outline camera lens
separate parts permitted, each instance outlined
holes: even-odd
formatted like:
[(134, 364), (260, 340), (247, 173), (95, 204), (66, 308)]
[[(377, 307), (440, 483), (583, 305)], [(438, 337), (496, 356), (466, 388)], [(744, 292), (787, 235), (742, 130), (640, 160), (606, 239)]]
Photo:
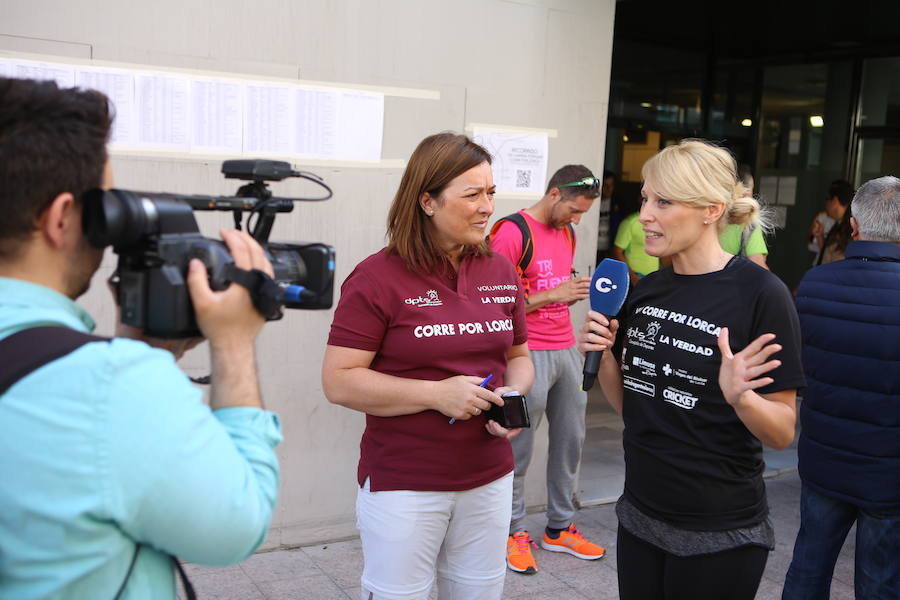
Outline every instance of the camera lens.
[(91, 244), (99, 249), (111, 245), (118, 247), (126, 247), (137, 242), (148, 228), (148, 224), (156, 220), (156, 210), (152, 202), (144, 201), (134, 194), (121, 190), (93, 190), (84, 196), (83, 221), (83, 228)]

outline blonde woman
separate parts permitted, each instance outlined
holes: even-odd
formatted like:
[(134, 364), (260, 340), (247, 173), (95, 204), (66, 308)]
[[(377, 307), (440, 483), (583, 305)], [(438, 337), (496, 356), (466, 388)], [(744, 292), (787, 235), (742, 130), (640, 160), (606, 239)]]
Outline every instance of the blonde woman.
[(789, 291), (775, 275), (747, 259), (723, 251), (717, 237), (726, 225), (760, 226), (760, 207), (737, 180), (734, 160), (728, 151), (701, 140), (686, 140), (662, 151), (644, 164), (641, 219), (648, 255), (671, 258), (671, 265), (642, 279), (634, 288), (620, 322), (591, 311), (581, 332), (581, 350), (606, 350), (598, 377), (607, 400), (624, 417), (625, 490), (617, 505), (619, 524), (617, 551), (621, 599), (753, 599), (774, 541), (763, 481), (762, 444), (783, 449), (794, 439), (796, 389), (804, 385), (799, 353), (799, 325)]

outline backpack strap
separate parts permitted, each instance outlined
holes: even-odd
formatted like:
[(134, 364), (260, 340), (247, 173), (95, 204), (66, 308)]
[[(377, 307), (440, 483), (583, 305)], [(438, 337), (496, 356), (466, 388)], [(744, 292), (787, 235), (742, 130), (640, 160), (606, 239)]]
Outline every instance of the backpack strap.
[[(524, 284), (524, 294), (526, 302), (530, 293), (530, 284), (524, 272), (532, 262), (534, 254), (534, 236), (528, 221), (521, 213), (517, 212), (498, 219), (493, 225), (487, 238), (488, 242), (492, 236), (494, 236), (504, 222), (514, 223), (518, 228), (522, 237), (522, 250), (519, 259), (515, 265), (517, 273)], [(571, 247), (574, 259), (576, 240), (574, 226), (569, 222), (564, 229), (564, 233)], [(574, 275), (574, 267), (571, 270)]]
[(62, 326), (43, 326), (25, 329), (0, 340), (0, 396), (18, 381), (39, 368), (74, 351), (87, 343), (98, 341), (109, 341), (109, 338), (95, 336)]
[(520, 256), (516, 266), (520, 276), (524, 276), (524, 272), (530, 264), (533, 258), (534, 253), (533, 236), (531, 229), (527, 221), (522, 214), (517, 212), (503, 217), (494, 223), (489, 234), (488, 239), (497, 232), (504, 222), (510, 222), (516, 225), (520, 231), (522, 238), (522, 248)]
[(523, 294), (526, 304), (530, 295), (530, 284), (528, 279), (525, 275), (525, 271), (533, 259), (534, 251), (533, 235), (530, 227), (523, 215), (517, 212), (499, 219), (492, 227), (488, 239), (496, 233), (504, 222), (510, 222), (516, 225), (520, 231), (522, 238), (522, 250), (519, 259), (515, 264), (516, 271), (523, 284)]
[(573, 260), (570, 268), (571, 274), (574, 278), (575, 272), (574, 265), (574, 261), (576, 244), (576, 240), (574, 226), (570, 223), (568, 223), (564, 231), (568, 241), (569, 241), (571, 247)]

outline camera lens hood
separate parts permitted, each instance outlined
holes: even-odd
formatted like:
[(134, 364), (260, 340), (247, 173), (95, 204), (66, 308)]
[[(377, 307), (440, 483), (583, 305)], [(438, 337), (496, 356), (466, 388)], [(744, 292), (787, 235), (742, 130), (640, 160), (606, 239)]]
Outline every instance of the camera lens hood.
[(155, 221), (156, 211), (152, 202), (146, 202), (132, 193), (122, 190), (114, 189), (105, 191), (97, 189), (88, 192), (84, 197), (83, 228), (91, 244), (99, 249), (111, 245), (118, 247), (126, 247), (138, 242), (143, 234), (147, 231), (149, 222)]

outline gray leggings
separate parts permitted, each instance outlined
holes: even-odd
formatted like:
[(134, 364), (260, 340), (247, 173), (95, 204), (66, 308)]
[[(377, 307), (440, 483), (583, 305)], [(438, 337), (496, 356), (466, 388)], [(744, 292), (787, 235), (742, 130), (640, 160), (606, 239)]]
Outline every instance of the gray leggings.
[(525, 513), (524, 486), (525, 476), (532, 457), (535, 432), (546, 412), (549, 429), (549, 441), (547, 471), (548, 504), (547, 515), (549, 528), (565, 528), (573, 521), (575, 512), (573, 497), (585, 433), (585, 415), (587, 394), (581, 390), (583, 358), (574, 346), (564, 350), (532, 350), (531, 355), (535, 370), (535, 382), (527, 398), (531, 426), (511, 441), (515, 460), (512, 513), (510, 533), (521, 529)]

